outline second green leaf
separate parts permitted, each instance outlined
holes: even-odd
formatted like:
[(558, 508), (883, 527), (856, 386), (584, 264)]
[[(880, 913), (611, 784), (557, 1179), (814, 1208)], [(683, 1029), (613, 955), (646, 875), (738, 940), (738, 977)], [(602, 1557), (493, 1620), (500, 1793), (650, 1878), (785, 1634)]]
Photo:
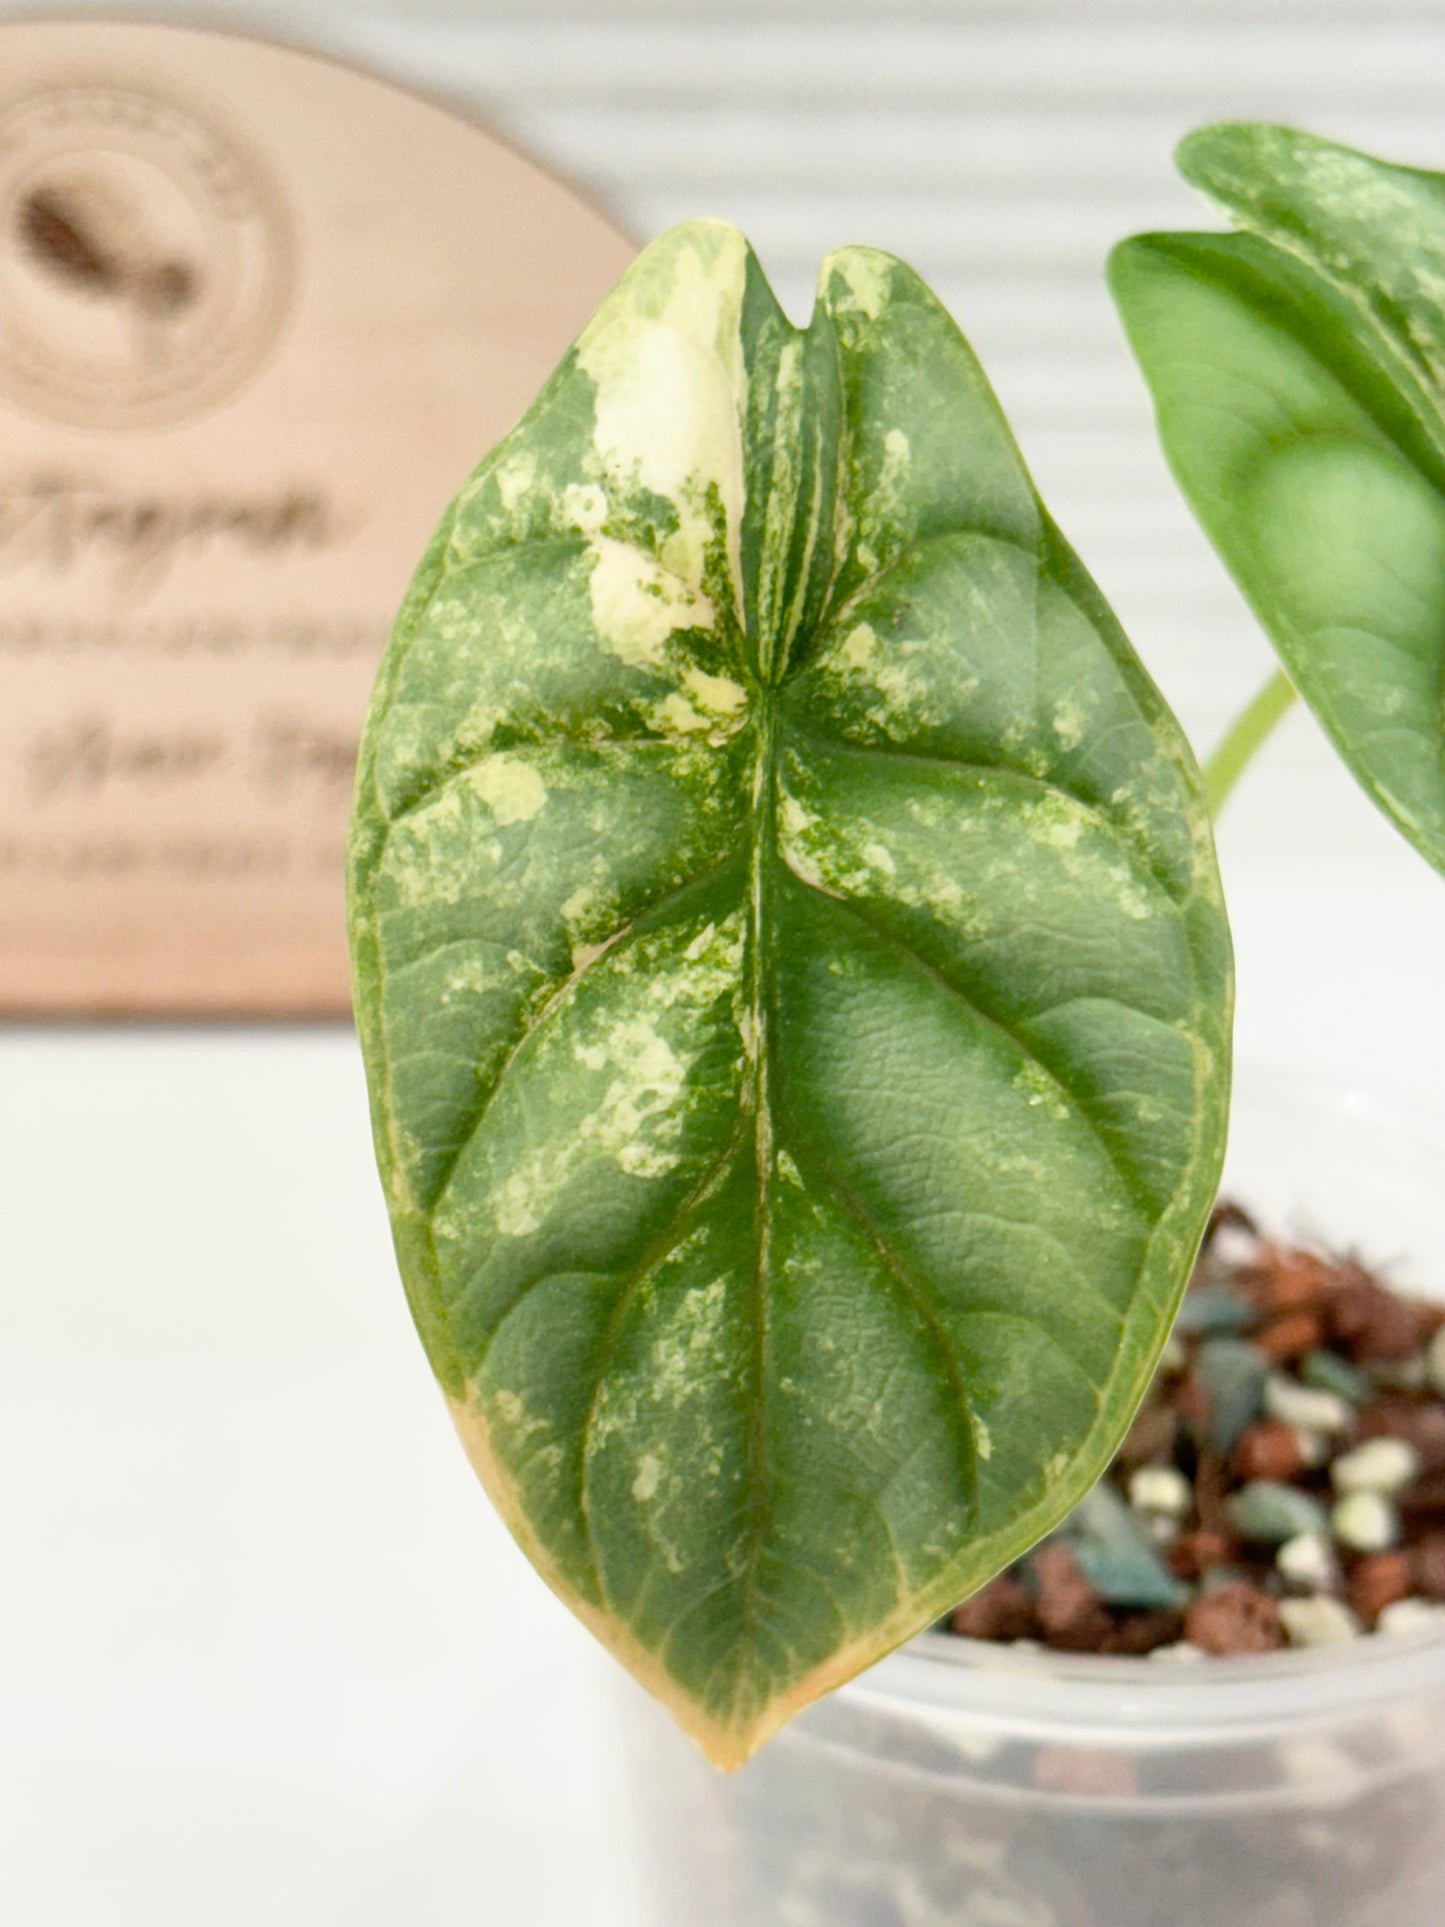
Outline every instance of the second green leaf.
[(1287, 128), (1233, 123), (1201, 130), (1178, 150), (1181, 173), (1227, 213), (1242, 232), (1138, 236), (1115, 250), (1109, 276), (1133, 348), (1153, 394), (1166, 454), (1199, 520), (1253, 606), (1293, 681), (1360, 784), (1432, 865), (1445, 869), (1445, 305), (1445, 176), (1403, 168)]

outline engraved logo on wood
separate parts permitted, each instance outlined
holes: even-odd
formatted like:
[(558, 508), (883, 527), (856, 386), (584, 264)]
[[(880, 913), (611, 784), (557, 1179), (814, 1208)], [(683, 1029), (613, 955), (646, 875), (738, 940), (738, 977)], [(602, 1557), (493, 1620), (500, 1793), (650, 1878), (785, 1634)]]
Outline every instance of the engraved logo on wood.
[(629, 240), (549, 175), (459, 114), (354, 67), (242, 35), (91, 18), (0, 23), (0, 1011), (346, 1012), (343, 853), (357, 739), (378, 657), (413, 569), (442, 511), (481, 453), (514, 421), (634, 251)]
[(293, 281), (290, 224), (262, 165), (218, 116), (197, 105), (129, 85), (79, 80), (49, 85), (0, 106), (0, 390), (29, 411), (79, 427), (129, 429), (169, 425), (209, 411), (235, 394), (261, 365), (284, 323)]

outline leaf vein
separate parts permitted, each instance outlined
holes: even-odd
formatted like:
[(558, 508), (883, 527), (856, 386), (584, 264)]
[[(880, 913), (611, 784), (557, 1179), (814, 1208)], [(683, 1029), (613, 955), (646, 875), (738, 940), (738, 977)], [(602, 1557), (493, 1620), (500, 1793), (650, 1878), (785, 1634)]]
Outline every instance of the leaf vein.
[(905, 1301), (911, 1306), (944, 1363), (945, 1373), (957, 1397), (959, 1440), (964, 1443), (963, 1460), (964, 1481), (972, 1496), (977, 1486), (976, 1442), (973, 1430), (973, 1402), (932, 1292), (926, 1290), (887, 1240), (874, 1217), (819, 1147), (794, 1132), (790, 1134), (790, 1147), (834, 1195), (874, 1249), (884, 1269)]
[(464, 1123), (462, 1136), (433, 1180), (427, 1212), (434, 1212), (450, 1185), (463, 1158), (485, 1123), (492, 1105), (522, 1052), (550, 1023), (582, 980), (610, 953), (633, 940), (644, 922), (674, 906), (678, 900), (718, 879), (738, 862), (735, 853), (730, 853), (719, 862), (678, 883), (644, 905), (586, 959), (556, 984), (514, 1043), (474, 1112)]
[[(841, 908), (932, 981), (979, 1022), (1004, 1038), (1036, 1072), (1046, 1078), (1080, 1117), (1119, 1182), (1133, 1217), (1144, 1218), (1134, 1191), (1137, 1182), (1085, 1100), (1040, 1056), (1019, 1028), (979, 1002), (976, 990), (965, 989), (907, 944), (888, 925), (852, 897), (828, 895), (827, 900)], [(811, 889), (805, 877), (797, 880)]]

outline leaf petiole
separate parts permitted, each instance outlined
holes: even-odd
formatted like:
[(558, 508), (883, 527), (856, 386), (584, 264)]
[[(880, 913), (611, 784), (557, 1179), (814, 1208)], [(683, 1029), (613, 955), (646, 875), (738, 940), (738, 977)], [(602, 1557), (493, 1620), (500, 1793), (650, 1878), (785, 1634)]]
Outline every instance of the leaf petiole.
[(1285, 672), (1278, 668), (1255, 696), (1235, 718), (1201, 770), (1211, 819), (1217, 820), (1222, 807), (1242, 774), (1294, 701), (1297, 693)]

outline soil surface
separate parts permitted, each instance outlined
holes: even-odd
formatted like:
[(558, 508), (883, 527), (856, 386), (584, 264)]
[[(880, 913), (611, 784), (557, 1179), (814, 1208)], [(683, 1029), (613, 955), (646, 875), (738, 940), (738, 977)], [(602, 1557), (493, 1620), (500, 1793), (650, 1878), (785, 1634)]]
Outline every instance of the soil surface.
[(1235, 1204), (1217, 1206), (1154, 1382), (1114, 1462), (1093, 1492), (1048, 1539), (958, 1608), (943, 1626), (964, 1636), (1083, 1652), (1189, 1659), (1325, 1644), (1445, 1623), (1445, 1308), (1404, 1295), (1355, 1257), (1274, 1242)]

